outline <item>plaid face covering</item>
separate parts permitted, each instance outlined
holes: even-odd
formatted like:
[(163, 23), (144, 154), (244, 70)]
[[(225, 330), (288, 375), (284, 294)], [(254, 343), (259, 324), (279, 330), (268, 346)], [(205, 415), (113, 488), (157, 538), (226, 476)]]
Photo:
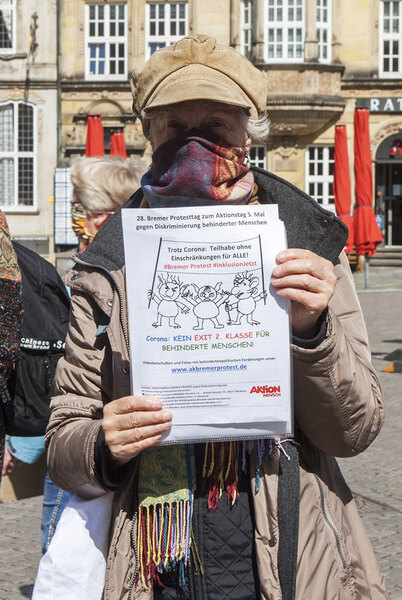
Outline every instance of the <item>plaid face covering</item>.
[(150, 207), (181, 206), (205, 206), (209, 204), (246, 204), (252, 195), (254, 186), (254, 178), (252, 173), (244, 163), (246, 152), (243, 148), (229, 146), (222, 142), (217, 143), (209, 139), (203, 138), (198, 130), (191, 130), (185, 135), (176, 139), (168, 141), (158, 147), (153, 156), (151, 169), (142, 177), (141, 184), (146, 199)]

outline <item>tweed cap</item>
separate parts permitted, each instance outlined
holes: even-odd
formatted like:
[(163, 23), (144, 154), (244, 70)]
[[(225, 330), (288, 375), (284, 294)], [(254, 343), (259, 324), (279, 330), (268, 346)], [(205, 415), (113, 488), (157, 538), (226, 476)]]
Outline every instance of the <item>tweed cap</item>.
[(244, 57), (234, 50), (218, 43), (214, 38), (204, 35), (196, 35), (183, 38), (174, 44), (159, 50), (152, 55), (141, 70), (133, 74), (130, 81), (133, 98), (133, 110), (140, 118), (143, 111), (191, 100), (211, 100), (245, 108), (251, 116), (256, 116), (266, 109), (266, 77)]

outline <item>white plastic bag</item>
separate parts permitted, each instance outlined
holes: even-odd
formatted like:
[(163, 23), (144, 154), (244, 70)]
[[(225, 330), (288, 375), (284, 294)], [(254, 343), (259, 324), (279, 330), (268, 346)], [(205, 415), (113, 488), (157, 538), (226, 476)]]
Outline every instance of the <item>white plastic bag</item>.
[(90, 500), (85, 500), (75, 496), (69, 501), (62, 514), (54, 536), (45, 555), (41, 558), (33, 593), (32, 600), (101, 600), (103, 594), (108, 546), (108, 535), (112, 509), (113, 493), (108, 493), (100, 497)]

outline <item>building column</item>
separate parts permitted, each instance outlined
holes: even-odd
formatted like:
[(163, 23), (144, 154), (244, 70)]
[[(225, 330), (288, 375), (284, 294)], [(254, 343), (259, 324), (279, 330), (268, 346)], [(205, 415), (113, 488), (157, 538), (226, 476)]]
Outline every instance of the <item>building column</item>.
[(264, 40), (265, 18), (265, 0), (254, 0), (253, 5), (253, 50), (252, 52), (254, 62), (260, 63), (264, 62)]
[(236, 51), (240, 51), (240, 11), (241, 9), (240, 4), (240, 0), (230, 0), (230, 46), (234, 48)]
[(337, 64), (341, 63), (341, 12), (340, 5), (336, 6), (335, 0), (332, 0), (332, 10), (331, 14), (332, 24), (332, 30), (331, 35), (332, 39), (331, 58), (331, 62)]
[(318, 62), (318, 39), (316, 23), (316, 0), (305, 0), (305, 38), (304, 61), (307, 62)]

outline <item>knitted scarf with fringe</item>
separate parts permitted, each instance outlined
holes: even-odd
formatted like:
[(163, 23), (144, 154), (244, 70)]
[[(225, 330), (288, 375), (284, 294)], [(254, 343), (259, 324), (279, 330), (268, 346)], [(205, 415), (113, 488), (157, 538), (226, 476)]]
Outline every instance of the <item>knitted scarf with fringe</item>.
[[(138, 570), (137, 581), (144, 589), (154, 588), (155, 583), (163, 585), (159, 576), (166, 573), (173, 573), (178, 587), (185, 588), (185, 568), (188, 564), (191, 556), (196, 569), (202, 571), (195, 540), (192, 535), (193, 498), (195, 475), (191, 445), (156, 446), (141, 453), (139, 467), (139, 519), (137, 529)], [(256, 494), (260, 485), (259, 471), (262, 461), (270, 459), (274, 446), (281, 445), (272, 440), (259, 440), (255, 441), (206, 442), (203, 469), (203, 488), (208, 490), (208, 509), (215, 510), (223, 493), (226, 492), (227, 500), (231, 505), (235, 504), (238, 494), (237, 484), (240, 471), (248, 472), (248, 455), (254, 454), (256, 469)]]

